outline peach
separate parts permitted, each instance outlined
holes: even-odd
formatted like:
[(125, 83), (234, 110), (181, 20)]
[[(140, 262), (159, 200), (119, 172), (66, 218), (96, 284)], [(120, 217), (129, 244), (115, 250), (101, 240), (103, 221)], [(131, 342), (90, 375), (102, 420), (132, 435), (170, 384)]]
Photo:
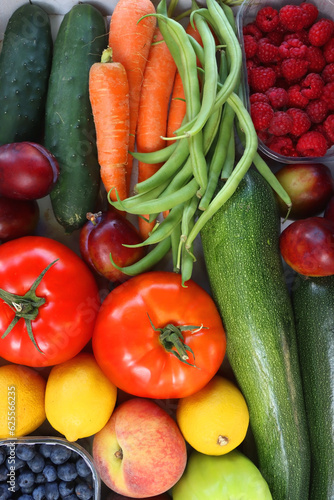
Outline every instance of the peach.
[(103, 429), (94, 435), (92, 452), (96, 467), (102, 480), (110, 489), (119, 494), (134, 498), (144, 498), (162, 494), (168, 490), (179, 480), (183, 473), (187, 462), (187, 453), (185, 441), (176, 423), (167, 412), (151, 400), (139, 398), (133, 398), (120, 404), (114, 411), (110, 419)]

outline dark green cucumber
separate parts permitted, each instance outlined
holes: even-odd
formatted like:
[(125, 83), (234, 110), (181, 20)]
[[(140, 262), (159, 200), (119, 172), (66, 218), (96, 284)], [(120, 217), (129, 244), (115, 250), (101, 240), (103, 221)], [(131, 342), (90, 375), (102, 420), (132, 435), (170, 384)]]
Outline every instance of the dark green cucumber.
[(52, 38), (49, 18), (45, 11), (37, 5), (27, 3), (15, 11), (10, 18), (5, 31), (0, 59), (0, 145), (13, 142), (28, 141), (38, 141), (42, 138), (48, 81), (50, 72), (52, 53)]
[(226, 330), (227, 340), (227, 356), (237, 381), (246, 399), (250, 414), (250, 425), (255, 440), (259, 469), (268, 483), (274, 500), (308, 500), (310, 461), (309, 442), (297, 351), (296, 334), (291, 299), (287, 288), (279, 249), (280, 219), (274, 194), (265, 180), (255, 170), (250, 170), (228, 202), (215, 214), (201, 232), (204, 256), (212, 294), (219, 310)]
[(105, 21), (101, 13), (94, 7), (89, 4), (77, 4), (65, 15), (59, 29), (55, 42), (46, 108), (45, 145), (55, 156), (58, 160), (60, 172), (59, 179), (50, 196), (54, 213), (57, 220), (69, 233), (81, 227), (86, 220), (86, 213), (95, 209), (100, 183), (100, 177), (95, 138), (95, 129), (89, 97), (89, 71), (92, 64), (100, 60), (102, 51), (107, 43)]
[(332, 500), (334, 496), (334, 276), (318, 278), (308, 278), (297, 275), (292, 287), (292, 298), (296, 321), (297, 339), (307, 415), (309, 427), (311, 450), (311, 484), (309, 500)]

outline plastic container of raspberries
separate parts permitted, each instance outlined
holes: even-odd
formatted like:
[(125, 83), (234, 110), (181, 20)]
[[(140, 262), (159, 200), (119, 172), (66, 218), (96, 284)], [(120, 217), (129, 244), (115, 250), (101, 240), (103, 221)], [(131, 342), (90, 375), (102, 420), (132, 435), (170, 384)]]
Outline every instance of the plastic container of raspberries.
[(280, 163), (318, 163), (333, 164), (334, 158), (334, 0), (307, 0), (302, 2), (297, 0), (245, 0), (237, 12), (236, 20), (239, 38), (243, 54), (243, 70), (242, 91), (245, 104), (252, 117), (259, 138), (259, 152), (273, 160)]
[(74, 493), (83, 500), (101, 500), (101, 480), (95, 468), (93, 460), (87, 450), (77, 443), (71, 443), (60, 437), (47, 437), (32, 436), (12, 439), (0, 439), (0, 498), (4, 500), (26, 494), (35, 498), (63, 498)]

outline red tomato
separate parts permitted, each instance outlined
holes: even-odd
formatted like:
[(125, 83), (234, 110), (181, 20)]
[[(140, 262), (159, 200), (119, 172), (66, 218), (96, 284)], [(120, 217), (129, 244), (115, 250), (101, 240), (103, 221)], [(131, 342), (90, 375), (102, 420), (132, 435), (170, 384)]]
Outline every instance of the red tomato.
[[(33, 367), (49, 366), (63, 362), (78, 354), (91, 338), (100, 303), (98, 288), (93, 275), (84, 262), (70, 249), (63, 244), (46, 237), (34, 236), (27, 236), (4, 243), (0, 248), (0, 356), (8, 361)], [(56, 261), (45, 273), (36, 289), (36, 295), (43, 303), (37, 309), (36, 318), (31, 320), (31, 331), (38, 347), (31, 340), (25, 319), (21, 317), (5, 337), (3, 335), (15, 316), (15, 311), (25, 307), (19, 296), (25, 295), (42, 272), (54, 261)], [(17, 295), (13, 297), (5, 296), (4, 291)]]
[(334, 223), (322, 217), (311, 217), (294, 222), (285, 228), (280, 237), (280, 250), (283, 258), (290, 267), (300, 274), (314, 277), (329, 276), (334, 274)]
[[(98, 315), (92, 339), (93, 350), (97, 361), (104, 372), (116, 386), (127, 393), (142, 397), (161, 399), (181, 398), (194, 393), (206, 385), (218, 370), (224, 358), (226, 346), (226, 338), (220, 315), (210, 295), (192, 280), (186, 282), (187, 287), (182, 287), (181, 276), (175, 273), (162, 271), (152, 271), (137, 276), (114, 288), (104, 301)], [(165, 340), (165, 347), (161, 337), (163, 328), (170, 324), (179, 327), (183, 325), (194, 326), (194, 330), (187, 329), (181, 333), (185, 339), (179, 343), (189, 346), (192, 351), (185, 351), (189, 358), (186, 364), (166, 349), (173, 347), (170, 337)]]

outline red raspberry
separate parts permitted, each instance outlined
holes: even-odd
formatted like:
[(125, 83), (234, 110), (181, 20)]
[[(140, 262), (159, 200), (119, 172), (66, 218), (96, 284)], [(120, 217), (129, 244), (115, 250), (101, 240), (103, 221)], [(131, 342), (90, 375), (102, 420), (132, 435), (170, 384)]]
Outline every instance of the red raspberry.
[(249, 84), (253, 91), (258, 92), (264, 92), (275, 85), (276, 77), (275, 71), (271, 68), (267, 68), (263, 66), (259, 66), (252, 69), (249, 74), (248, 77)]
[(321, 123), (326, 118), (328, 111), (328, 106), (326, 102), (320, 99), (316, 100), (311, 100), (305, 109), (312, 123)]
[(288, 33), (285, 34), (284, 37), (283, 41), (287, 41), (293, 39), (297, 39), (303, 43), (304, 45), (308, 46), (310, 45), (308, 37), (308, 32), (304, 29), (303, 29), (296, 32)]
[(328, 19), (323, 18), (312, 25), (309, 31), (309, 40), (312, 45), (318, 47), (322, 46), (329, 41), (332, 36), (334, 32), (334, 22)]
[(243, 35), (250, 35), (254, 37), (256, 41), (260, 40), (263, 36), (263, 35), (261, 31), (256, 25), (253, 21), (252, 23), (249, 23), (243, 27)]
[(249, 75), (251, 70), (259, 65), (257, 63), (254, 59), (248, 59), (246, 62), (247, 74)]
[(334, 143), (334, 114), (330, 114), (326, 119), (323, 124), (326, 134), (329, 138), (332, 144)]
[(301, 83), (301, 94), (309, 99), (317, 99), (321, 97), (323, 88), (324, 86), (324, 82), (321, 76), (317, 73), (309, 73), (303, 80)]
[(319, 12), (317, 7), (311, 3), (307, 2), (302, 2), (300, 5), (304, 12), (305, 25), (304, 23), (305, 28), (309, 28), (316, 20), (318, 16)]
[(273, 109), (280, 109), (286, 106), (288, 102), (288, 94), (286, 90), (282, 88), (277, 87), (273, 87), (269, 89), (268, 89), (265, 94), (267, 97)]
[(311, 46), (307, 48), (306, 58), (309, 62), (310, 63), (309, 68), (309, 72), (316, 73), (320, 73), (326, 65), (326, 61), (323, 54), (321, 48)]
[(257, 55), (259, 59), (262, 63), (267, 63), (276, 62), (279, 58), (278, 49), (279, 51), (278, 47), (273, 44), (267, 38), (263, 38), (258, 42), (258, 46)]
[(272, 118), (274, 114), (274, 111), (268, 103), (260, 102), (255, 102), (251, 107), (251, 116), (254, 126), (257, 131), (262, 131), (267, 129)]
[(279, 14), (279, 18), (281, 23), (286, 29), (286, 30), (294, 32), (303, 29), (307, 20), (304, 10), (300, 7), (295, 5), (286, 5), (280, 9)]
[(244, 38), (244, 48), (246, 59), (250, 59), (254, 57), (257, 51), (258, 45), (257, 41), (256, 40), (253, 36), (249, 35), (245, 35)]
[(326, 65), (321, 74), (322, 78), (325, 83), (333, 82), (334, 80), (334, 63), (333, 63)]
[(307, 46), (300, 41), (299, 39), (295, 38), (290, 38), (290, 39), (283, 41), (278, 50), (279, 56), (283, 59), (291, 58), (304, 59), (307, 53)]
[(267, 144), (270, 149), (281, 155), (286, 156), (295, 156), (295, 151), (292, 139), (290, 137), (286, 136), (279, 137), (275, 136), (273, 136), (268, 142)]
[(276, 74), (276, 78), (282, 78), (281, 63), (281, 61), (279, 61), (275, 63), (268, 63), (267, 66), (274, 70), (275, 74)]
[(327, 63), (333, 63), (334, 61), (334, 37), (333, 37), (324, 45), (323, 49), (323, 53)]
[(276, 136), (283, 136), (289, 134), (293, 126), (293, 121), (291, 117), (287, 113), (283, 111), (276, 111), (273, 117), (270, 122), (268, 129), (268, 132)]
[(292, 118), (293, 124), (290, 134), (297, 137), (301, 135), (309, 130), (311, 126), (311, 121), (306, 112), (300, 109), (294, 108), (290, 108), (287, 110), (287, 114)]
[(328, 83), (324, 86), (322, 96), (322, 100), (326, 102), (330, 111), (334, 110), (334, 83), (333, 81)]
[(321, 157), (325, 155), (327, 150), (327, 143), (325, 138), (320, 132), (314, 131), (309, 131), (302, 135), (299, 139), (296, 145), (296, 149), (298, 153), (302, 156), (307, 157)]
[(288, 107), (304, 109), (307, 105), (309, 103), (309, 99), (301, 94), (301, 86), (297, 84), (290, 87), (287, 92), (288, 94), (288, 103), (287, 105)]
[(279, 46), (282, 42), (284, 38), (284, 32), (279, 29), (279, 25), (275, 30), (267, 33), (266, 36), (274, 45)]
[(266, 130), (262, 131), (258, 131), (257, 133), (258, 139), (264, 143), (265, 144), (267, 144), (268, 140), (269, 140), (270, 136)]
[(260, 30), (266, 33), (272, 31), (277, 27), (279, 22), (279, 18), (278, 11), (270, 6), (267, 6), (260, 9), (257, 14), (255, 21), (255, 23)]
[(251, 104), (255, 104), (257, 102), (264, 102), (269, 104), (269, 98), (265, 93), (261, 93), (260, 92), (256, 93), (253, 93), (250, 97), (250, 102)]
[(282, 74), (285, 79), (291, 82), (300, 80), (307, 72), (309, 67), (309, 61), (302, 59), (297, 59), (289, 58), (283, 60), (281, 67)]
[(329, 149), (333, 144), (333, 143), (327, 134), (325, 130), (324, 125), (323, 123), (319, 124), (314, 124), (311, 128), (310, 130), (313, 130), (321, 133), (325, 138), (327, 142), (327, 149)]

